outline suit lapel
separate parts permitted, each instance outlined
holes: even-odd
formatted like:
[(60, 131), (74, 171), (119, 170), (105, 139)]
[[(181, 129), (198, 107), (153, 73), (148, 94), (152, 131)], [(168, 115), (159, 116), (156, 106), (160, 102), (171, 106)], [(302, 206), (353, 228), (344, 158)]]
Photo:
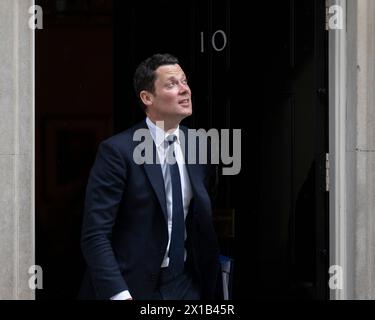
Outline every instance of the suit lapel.
[[(150, 182), (156, 194), (162, 209), (164, 217), (166, 221), (168, 220), (166, 204), (166, 197), (165, 192), (164, 181), (162, 173), (160, 164), (143, 164), (144, 168)], [(156, 147), (155, 150), (156, 152)]]
[[(168, 220), (165, 189), (161, 166), (159, 161), (155, 162), (158, 156), (155, 143), (152, 138), (151, 133), (147, 131), (150, 136), (146, 137), (151, 139), (153, 147), (153, 154), (154, 160), (152, 164), (143, 164), (144, 169), (147, 176), (152, 186), (160, 204), (163, 212), (164, 217), (167, 223)], [(200, 173), (199, 164), (188, 164), (188, 131), (186, 127), (180, 125), (180, 128), (184, 135), (184, 140), (185, 148), (183, 148), (185, 162), (191, 185), (194, 197), (195, 196), (199, 195), (199, 177)], [(141, 127), (148, 129), (146, 122), (144, 121)], [(197, 152), (196, 156), (196, 161), (200, 158)], [(199, 150), (198, 146), (196, 152), (200, 151)]]
[[(188, 151), (189, 153), (188, 145), (189, 147), (188, 138), (188, 130), (186, 127), (180, 126), (181, 129), (184, 135), (184, 142), (185, 146), (183, 149), (185, 162), (191, 185), (193, 193), (195, 196), (197, 193), (198, 181), (199, 175), (198, 168), (199, 164), (189, 164), (188, 161)], [(199, 156), (196, 152), (196, 158), (195, 160), (197, 163), (197, 159), (199, 159)]]
[[(147, 129), (148, 136), (146, 141), (152, 141), (153, 153), (153, 160), (152, 164), (145, 163), (142, 165), (149, 180), (151, 185), (153, 188), (162, 209), (165, 220), (168, 221), (167, 209), (166, 204), (166, 199), (164, 181), (161, 168), (160, 161), (156, 161), (158, 158), (156, 147), (150, 132)], [(141, 128), (149, 129), (146, 123), (147, 121), (143, 121)]]

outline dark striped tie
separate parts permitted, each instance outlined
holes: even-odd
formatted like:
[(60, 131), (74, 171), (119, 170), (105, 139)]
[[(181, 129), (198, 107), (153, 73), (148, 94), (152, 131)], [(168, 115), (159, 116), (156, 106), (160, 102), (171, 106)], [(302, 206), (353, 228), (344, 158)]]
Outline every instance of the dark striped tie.
[(170, 175), (172, 188), (172, 229), (170, 246), (169, 251), (169, 271), (174, 274), (177, 275), (182, 273), (184, 268), (184, 251), (185, 253), (184, 242), (185, 225), (184, 216), (183, 203), (181, 185), (181, 181), (178, 164), (175, 158), (174, 143), (177, 139), (176, 135), (171, 135), (166, 138), (169, 145), (167, 153), (167, 167)]

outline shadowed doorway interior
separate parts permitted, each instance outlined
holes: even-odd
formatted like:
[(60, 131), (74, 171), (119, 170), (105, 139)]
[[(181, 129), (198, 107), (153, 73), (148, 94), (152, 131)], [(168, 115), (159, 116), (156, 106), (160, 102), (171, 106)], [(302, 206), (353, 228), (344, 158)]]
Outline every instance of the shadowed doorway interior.
[(193, 128), (242, 129), (241, 173), (236, 176), (220, 176), (219, 188), (213, 204), (213, 213), (222, 253), (234, 259), (233, 298), (278, 299), (327, 299), (328, 242), (327, 195), (324, 188), (324, 161), (327, 150), (327, 35), (324, 29), (324, 0), (281, 0), (270, 4), (253, 3), (250, 10), (238, 1), (201, 1), (177, 2), (169, 0), (127, 2), (115, 0), (38, 0), (44, 11), (44, 28), (36, 33), (36, 261), (43, 269), (45, 289), (37, 291), (37, 299), (76, 299), (84, 265), (80, 249), (79, 239), (86, 183), (99, 143), (106, 138), (131, 126), (144, 117), (137, 103), (132, 86), (132, 76), (138, 63), (153, 53), (168, 52), (177, 55), (188, 76), (193, 95), (193, 116), (183, 122)]

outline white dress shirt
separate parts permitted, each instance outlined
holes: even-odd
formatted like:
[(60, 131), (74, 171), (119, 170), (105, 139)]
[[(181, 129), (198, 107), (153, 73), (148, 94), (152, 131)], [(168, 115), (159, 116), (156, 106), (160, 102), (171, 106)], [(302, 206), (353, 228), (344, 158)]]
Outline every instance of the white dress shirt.
[[(168, 267), (169, 263), (169, 256), (168, 258), (172, 227), (172, 197), (171, 178), (169, 173), (168, 175), (168, 164), (166, 160), (168, 144), (165, 139), (170, 135), (175, 135), (177, 138), (176, 142), (170, 146), (171, 148), (174, 144), (176, 161), (178, 165), (181, 181), (182, 198), (183, 202), (184, 214), (185, 220), (188, 213), (190, 203), (192, 196), (192, 190), (181, 146), (179, 127), (178, 126), (174, 132), (167, 133), (155, 124), (147, 117), (146, 122), (149, 129), (157, 150), (163, 177), (166, 197), (166, 201), (168, 220), (168, 245), (160, 268)], [(118, 294), (111, 298), (113, 300), (123, 300), (131, 298), (131, 296), (128, 290), (126, 290)], [(185, 240), (186, 238), (186, 228), (185, 230)], [(185, 251), (185, 261), (186, 259), (186, 249)]]

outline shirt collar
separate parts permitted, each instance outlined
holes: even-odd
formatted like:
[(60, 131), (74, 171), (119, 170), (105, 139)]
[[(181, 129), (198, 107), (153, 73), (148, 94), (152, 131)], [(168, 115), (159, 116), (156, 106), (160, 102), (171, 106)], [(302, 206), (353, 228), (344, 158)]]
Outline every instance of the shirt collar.
[(159, 127), (154, 123), (147, 117), (146, 118), (146, 122), (149, 129), (151, 133), (151, 135), (157, 147), (161, 147), (160, 146), (165, 140), (168, 136), (174, 134), (177, 138), (176, 143), (180, 144), (179, 130), (179, 126), (172, 132), (168, 134), (161, 128)]

